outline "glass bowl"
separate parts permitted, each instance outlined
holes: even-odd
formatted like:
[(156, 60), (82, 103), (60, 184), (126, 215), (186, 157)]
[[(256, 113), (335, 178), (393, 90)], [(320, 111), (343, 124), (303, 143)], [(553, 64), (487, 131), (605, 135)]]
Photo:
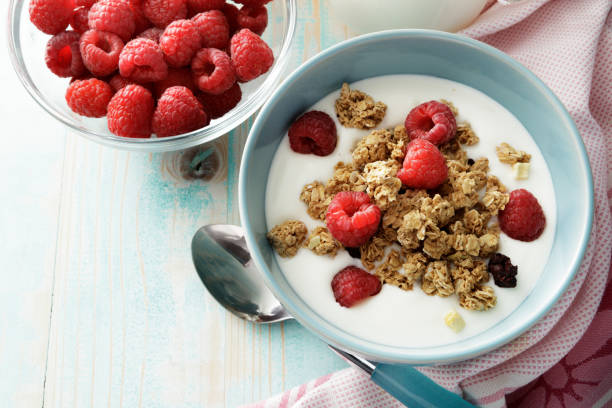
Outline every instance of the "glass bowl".
[(243, 96), (239, 104), (232, 110), (222, 117), (212, 121), (208, 126), (191, 132), (175, 136), (162, 138), (126, 138), (113, 135), (107, 128), (106, 118), (93, 119), (80, 116), (72, 112), (67, 105), (64, 96), (70, 78), (59, 78), (49, 71), (44, 62), (45, 47), (50, 36), (39, 31), (29, 20), (27, 0), (10, 0), (8, 22), (8, 42), (11, 60), (19, 78), (29, 93), (40, 106), (56, 119), (66, 125), (74, 132), (98, 143), (127, 150), (151, 152), (180, 150), (211, 141), (229, 132), (246, 120), (266, 101), (281, 80), (289, 59), (289, 52), (294, 38), (297, 11), (296, 0), (275, 0), (267, 4), (268, 12), (268, 25), (262, 37), (273, 50), (275, 61), (268, 73), (241, 85)]

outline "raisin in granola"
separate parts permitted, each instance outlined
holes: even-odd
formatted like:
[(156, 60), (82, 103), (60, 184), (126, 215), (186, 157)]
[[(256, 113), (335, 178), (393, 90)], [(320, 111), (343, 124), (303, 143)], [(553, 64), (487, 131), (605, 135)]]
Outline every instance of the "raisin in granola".
[(516, 277), (518, 269), (517, 266), (513, 265), (509, 257), (499, 253), (495, 253), (489, 258), (488, 270), (493, 276), (495, 284), (500, 287), (510, 288), (511, 287), (516, 287), (517, 282)]

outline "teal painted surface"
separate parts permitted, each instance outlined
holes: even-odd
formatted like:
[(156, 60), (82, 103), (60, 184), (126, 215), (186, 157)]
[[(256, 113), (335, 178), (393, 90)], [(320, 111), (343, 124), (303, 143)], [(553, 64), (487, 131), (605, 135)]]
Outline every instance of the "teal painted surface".
[[(193, 234), (203, 223), (238, 223), (237, 178), (241, 152), (252, 120), (203, 150), (214, 148), (214, 154), (203, 159), (209, 165), (213, 155), (219, 167), (210, 181), (181, 177), (180, 162), (190, 153), (136, 154), (108, 149), (71, 135), (33, 103), (17, 81), (4, 50), (0, 56), (0, 81), (6, 94), (15, 94), (14, 100), (0, 99), (0, 116), (5, 127), (0, 159), (4, 196), (0, 214), (1, 252), (4, 282), (0, 287), (0, 400), (8, 407), (232, 407), (271, 396), (300, 383), (347, 366), (324, 344), (295, 322), (260, 327), (240, 320), (223, 310), (205, 291), (192, 267), (189, 246)], [(344, 38), (344, 29), (329, 22), (324, 2), (302, 0), (300, 4), (298, 39), (293, 50), (292, 68), (322, 49)], [(3, 29), (0, 40), (5, 45)]]

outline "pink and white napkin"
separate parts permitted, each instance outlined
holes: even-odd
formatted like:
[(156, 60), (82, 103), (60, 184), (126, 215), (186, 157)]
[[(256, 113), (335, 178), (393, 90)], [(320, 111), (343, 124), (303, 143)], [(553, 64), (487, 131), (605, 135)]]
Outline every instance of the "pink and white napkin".
[[(574, 119), (586, 146), (593, 172), (595, 199), (595, 218), (590, 241), (583, 262), (572, 283), (550, 312), (527, 332), (507, 345), (480, 357), (460, 363), (419, 369), (433, 380), (479, 406), (492, 407), (516, 406), (533, 407), (579, 407), (606, 406), (606, 398), (612, 399), (612, 317), (612, 281), (609, 277), (612, 246), (612, 224), (610, 202), (612, 198), (612, 86), (612, 0), (528, 0), (507, 6), (493, 5), (462, 33), (487, 43), (511, 55), (531, 70), (549, 86), (562, 101)], [(356, 369), (350, 368), (309, 382), (268, 400), (249, 406), (255, 408), (310, 407), (314, 408), (375, 407), (399, 407), (403, 406)]]

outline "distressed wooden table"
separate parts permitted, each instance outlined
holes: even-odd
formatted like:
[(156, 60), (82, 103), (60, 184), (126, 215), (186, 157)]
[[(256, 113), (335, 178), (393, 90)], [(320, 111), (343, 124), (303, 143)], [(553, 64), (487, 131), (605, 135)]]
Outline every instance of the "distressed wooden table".
[[(191, 237), (199, 226), (209, 223), (238, 223), (237, 194), (237, 172), (250, 121), (214, 143), (186, 152), (158, 154), (138, 154), (105, 148), (71, 134), (40, 109), (21, 86), (10, 67), (6, 47), (0, 55), (0, 115), (3, 127), (0, 169), (2, 180), (2, 205), (0, 211), (0, 234), (3, 283), (0, 287), (0, 400), (5, 407), (231, 407), (265, 398), (307, 380), (345, 367), (345, 363), (329, 351), (325, 344), (294, 322), (259, 327), (241, 320), (226, 312), (207, 294), (193, 268), (189, 251)], [(297, 39), (293, 50), (292, 67), (347, 36), (345, 29), (328, 18), (324, 0), (300, 0)], [(195, 171), (185, 164), (201, 158), (202, 162)], [(6, 45), (5, 30), (0, 30), (0, 42)], [(6, 1), (1, 12), (6, 17)]]

